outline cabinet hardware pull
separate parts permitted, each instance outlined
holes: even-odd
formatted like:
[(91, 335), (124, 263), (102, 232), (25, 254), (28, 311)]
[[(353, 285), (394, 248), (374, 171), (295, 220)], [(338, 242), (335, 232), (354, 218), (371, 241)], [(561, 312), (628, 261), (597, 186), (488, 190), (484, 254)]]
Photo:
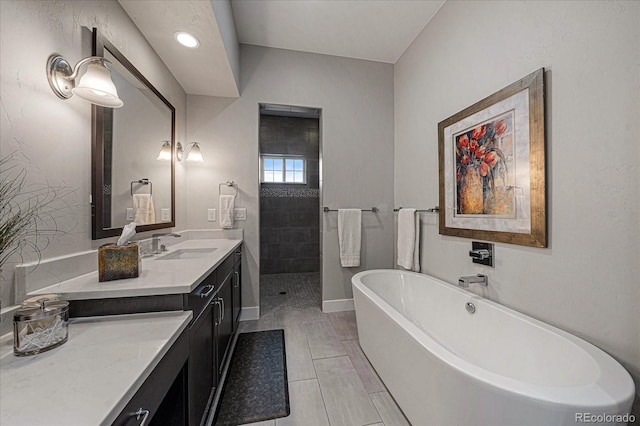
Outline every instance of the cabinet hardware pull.
[(235, 277), (235, 283), (234, 287), (236, 288), (239, 287), (240, 280), (239, 276), (239, 272), (238, 271), (234, 271)]
[(222, 322), (224, 320), (225, 314), (225, 305), (224, 300), (225, 299), (221, 298), (222, 307), (221, 312), (222, 316), (220, 321)]
[(207, 286), (203, 287), (203, 290), (208, 287), (209, 289), (205, 292), (201, 293), (200, 296), (202, 298), (206, 298), (210, 296), (215, 289), (215, 286), (211, 285), (205, 285)]
[(136, 416), (136, 420), (140, 420), (140, 417), (143, 416), (139, 426), (144, 426), (150, 413), (150, 411), (142, 408), (141, 406), (138, 411), (132, 414)]
[(214, 298), (216, 299), (213, 299), (212, 303), (214, 306), (214, 312), (216, 309), (216, 305), (218, 310), (216, 313), (215, 321), (214, 322), (214, 326), (215, 326), (219, 325), (220, 321), (219, 320), (220, 315), (219, 312), (219, 303), (218, 298)]

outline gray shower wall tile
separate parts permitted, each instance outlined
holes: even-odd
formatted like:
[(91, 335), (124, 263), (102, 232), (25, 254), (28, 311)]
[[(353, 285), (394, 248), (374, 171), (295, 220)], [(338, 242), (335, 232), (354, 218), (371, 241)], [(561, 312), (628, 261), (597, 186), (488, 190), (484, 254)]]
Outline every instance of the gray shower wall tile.
[(319, 238), (320, 215), (319, 190), (319, 120), (293, 117), (268, 116), (262, 115), (260, 121), (260, 153), (276, 154), (304, 155), (306, 159), (306, 184), (275, 184), (265, 183), (261, 185), (260, 196), (260, 262), (261, 274), (274, 274), (292, 272), (318, 272), (320, 267)]
[(260, 240), (263, 241), (267, 244), (276, 244), (280, 242), (281, 231), (279, 228), (265, 227), (261, 226), (260, 233)]
[(294, 259), (289, 259), (286, 268), (287, 272), (295, 273), (314, 272), (318, 272), (320, 267), (319, 257), (301, 258), (299, 257)]
[(294, 243), (308, 243), (310, 240), (311, 229), (307, 227), (302, 228), (281, 228), (279, 231), (279, 240)]

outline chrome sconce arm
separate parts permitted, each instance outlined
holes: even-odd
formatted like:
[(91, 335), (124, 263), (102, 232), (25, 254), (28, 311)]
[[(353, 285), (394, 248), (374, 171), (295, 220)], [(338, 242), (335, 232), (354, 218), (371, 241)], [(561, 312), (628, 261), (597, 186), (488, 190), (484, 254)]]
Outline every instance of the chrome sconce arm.
[(188, 143), (183, 148), (181, 142), (177, 142), (177, 148), (176, 157), (180, 162), (185, 156), (185, 161), (196, 162), (203, 162), (204, 160), (198, 142), (194, 142)]
[[(120, 108), (124, 103), (119, 99), (116, 88), (111, 78), (111, 73), (105, 64), (111, 62), (103, 57), (93, 56), (82, 59), (72, 68), (69, 62), (60, 55), (54, 54), (47, 59), (47, 75), (49, 83), (54, 93), (61, 99), (70, 99), (74, 94), (85, 100), (100, 106), (114, 108)], [(86, 64), (88, 69), (76, 85), (80, 69)]]

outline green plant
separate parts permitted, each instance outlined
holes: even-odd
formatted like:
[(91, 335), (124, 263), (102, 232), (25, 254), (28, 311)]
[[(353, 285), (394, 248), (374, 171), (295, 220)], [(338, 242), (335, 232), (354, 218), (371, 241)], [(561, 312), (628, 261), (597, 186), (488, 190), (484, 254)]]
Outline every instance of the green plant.
[(65, 209), (69, 206), (64, 199), (72, 192), (67, 188), (61, 185), (53, 186), (46, 184), (29, 183), (27, 179), (27, 170), (17, 159), (17, 152), (0, 158), (0, 271), (5, 261), (14, 256), (21, 261), (25, 260), (25, 254), (30, 253), (35, 254), (39, 262), (42, 251), (49, 246), (53, 238), (60, 234), (65, 233), (58, 227), (58, 221), (65, 213)]

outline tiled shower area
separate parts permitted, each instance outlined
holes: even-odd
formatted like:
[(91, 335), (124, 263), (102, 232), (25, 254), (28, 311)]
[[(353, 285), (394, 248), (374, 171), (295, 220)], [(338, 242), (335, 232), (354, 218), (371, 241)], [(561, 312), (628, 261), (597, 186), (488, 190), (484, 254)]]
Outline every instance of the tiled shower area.
[(320, 267), (319, 160), (319, 110), (298, 108), (298, 112), (278, 111), (296, 107), (273, 106), (274, 111), (263, 105), (261, 109), (259, 136), (261, 163), (260, 218), (260, 287), (261, 313), (274, 312), (283, 307), (303, 309), (307, 307), (319, 307), (321, 303)]

